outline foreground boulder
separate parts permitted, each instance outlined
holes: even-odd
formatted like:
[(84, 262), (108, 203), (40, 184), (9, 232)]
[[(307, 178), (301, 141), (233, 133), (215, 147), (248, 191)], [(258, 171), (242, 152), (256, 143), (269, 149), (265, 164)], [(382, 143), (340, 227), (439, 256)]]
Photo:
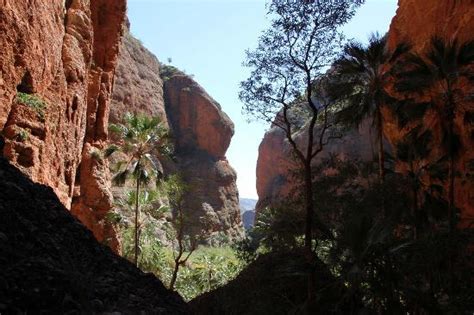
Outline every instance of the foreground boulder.
[(114, 254), (109, 248), (98, 243), (91, 232), (70, 214), (56, 196), (51, 188), (39, 184), (35, 184), (5, 160), (0, 157), (0, 313), (8, 314), (15, 313), (91, 314), (118, 311), (123, 314), (136, 314), (143, 311), (147, 314), (187, 314), (187, 306), (177, 294), (169, 292), (157, 278), (150, 274), (145, 274), (124, 259)]
[[(306, 308), (305, 304), (307, 293), (307, 275), (310, 267), (302, 251), (289, 251), (264, 254), (251, 263), (240, 273), (238, 277), (224, 286), (200, 296), (190, 302), (190, 306), (193, 312), (198, 315), (251, 314), (304, 314)], [(341, 298), (346, 292), (344, 286), (337, 282), (323, 262), (317, 261), (316, 280), (315, 286), (317, 295), (313, 308), (316, 314), (351, 314), (351, 311), (363, 308), (358, 304), (349, 304)]]

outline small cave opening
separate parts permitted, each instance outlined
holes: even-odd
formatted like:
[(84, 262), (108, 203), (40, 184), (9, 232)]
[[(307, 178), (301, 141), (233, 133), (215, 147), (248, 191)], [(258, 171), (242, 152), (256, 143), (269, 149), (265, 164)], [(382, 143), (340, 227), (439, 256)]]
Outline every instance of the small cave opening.
[(65, 0), (65, 7), (67, 11), (71, 6), (73, 1), (74, 0)]
[(74, 182), (74, 186), (80, 186), (80, 177), (81, 167), (81, 163), (79, 163), (76, 169), (76, 172)]
[(17, 91), (23, 93), (29, 94), (33, 94), (35, 92), (33, 83), (33, 79), (31, 75), (30, 71), (26, 71), (19, 85), (17, 85)]

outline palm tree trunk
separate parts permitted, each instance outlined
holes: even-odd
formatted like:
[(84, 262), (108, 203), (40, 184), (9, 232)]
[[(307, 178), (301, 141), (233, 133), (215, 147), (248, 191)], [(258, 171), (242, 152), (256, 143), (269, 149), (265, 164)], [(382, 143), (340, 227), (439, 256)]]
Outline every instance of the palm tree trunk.
[[(382, 185), (382, 188), (385, 189), (383, 185), (385, 178), (385, 157), (383, 141), (383, 129), (382, 116), (381, 111), (379, 106), (377, 106), (376, 114), (377, 116), (377, 121), (378, 143), (378, 152), (379, 176), (379, 180)], [(385, 218), (386, 214), (385, 195), (385, 191), (382, 191), (381, 210), (382, 218)]]
[(138, 224), (139, 218), (139, 203), (140, 183), (140, 178), (137, 178), (136, 192), (135, 209), (135, 230), (134, 251), (134, 263), (137, 268), (138, 266), (138, 260), (139, 240), (139, 234), (138, 230), (139, 230)]
[(418, 189), (416, 188), (415, 187), (413, 192), (414, 196), (414, 206), (413, 217), (415, 221), (414, 224), (414, 233), (413, 237), (415, 241), (418, 237), (419, 227), (419, 220), (418, 215), (419, 217), (418, 211), (419, 213), (418, 206)]
[(385, 167), (384, 169), (385, 161), (385, 157), (383, 141), (383, 129), (382, 116), (380, 108), (378, 108), (377, 111), (377, 122), (378, 142), (378, 146), (379, 178), (381, 183), (385, 182), (384, 181), (385, 173)]
[(454, 220), (455, 204), (454, 197), (455, 179), (454, 158), (453, 147), (452, 149), (453, 144), (454, 128), (452, 120), (449, 124), (449, 131), (448, 140), (449, 152), (448, 150), (449, 158), (449, 176), (448, 205), (448, 209), (449, 229), (451, 233), (454, 229), (454, 224), (455, 224)]

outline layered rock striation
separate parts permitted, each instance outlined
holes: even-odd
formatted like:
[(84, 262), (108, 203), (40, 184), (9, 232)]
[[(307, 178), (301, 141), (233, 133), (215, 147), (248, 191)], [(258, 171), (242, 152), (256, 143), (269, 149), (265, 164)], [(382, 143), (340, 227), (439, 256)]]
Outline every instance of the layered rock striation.
[(4, 48), (0, 60), (0, 127), (2, 131), (3, 155), (32, 179), (52, 187), (62, 202), (91, 229), (99, 240), (108, 240), (113, 249), (118, 246), (112, 229), (103, 220), (105, 214), (111, 209), (112, 197), (109, 189), (108, 163), (93, 158), (95, 152), (104, 149), (107, 139), (109, 104), (126, 6), (125, 0), (77, 0), (25, 1), (3, 0), (0, 7), (0, 45)]
[(110, 120), (115, 123), (119, 123), (125, 112), (138, 113), (160, 117), (165, 124), (169, 126), (175, 146), (175, 161), (162, 160), (166, 173), (180, 173), (189, 189), (185, 199), (185, 205), (193, 225), (191, 233), (204, 234), (208, 240), (215, 239), (219, 234), (232, 239), (241, 237), (243, 233), (238, 204), (238, 193), (236, 183), (236, 173), (229, 164), (225, 155), (234, 132), (232, 122), (222, 110), (219, 104), (208, 95), (192, 78), (169, 66), (162, 70), (158, 60), (136, 39), (127, 32), (123, 41), (116, 75), (117, 79), (114, 87)]

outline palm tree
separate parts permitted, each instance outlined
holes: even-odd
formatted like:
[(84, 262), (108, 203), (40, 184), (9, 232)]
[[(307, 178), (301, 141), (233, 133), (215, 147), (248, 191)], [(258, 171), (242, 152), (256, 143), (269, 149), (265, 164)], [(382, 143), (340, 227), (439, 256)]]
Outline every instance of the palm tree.
[(474, 64), (474, 41), (470, 41), (460, 44), (456, 39), (448, 42), (438, 37), (433, 37), (428, 51), (422, 55), (413, 53), (409, 55), (403, 68), (398, 75), (398, 80), (395, 86), (398, 92), (412, 94), (427, 95), (431, 97), (433, 110), (437, 113), (443, 135), (443, 140), (448, 162), (448, 214), (450, 231), (455, 227), (454, 219), (455, 203), (454, 199), (455, 181), (455, 161), (461, 143), (455, 129), (455, 118), (462, 110), (461, 106), (469, 96), (461, 86), (466, 82), (473, 79), (473, 72), (468, 68)]
[(413, 231), (413, 238), (417, 239), (419, 235), (421, 227), (423, 224), (423, 216), (421, 212), (422, 208), (421, 206), (420, 193), (421, 188), (426, 186), (423, 180), (423, 176), (430, 171), (430, 164), (425, 160), (431, 152), (429, 145), (432, 140), (432, 134), (430, 129), (420, 133), (421, 126), (417, 126), (406, 135), (400, 142), (396, 144), (396, 158), (401, 161), (407, 163), (408, 167), (408, 176), (412, 191), (413, 204), (412, 205)]
[(382, 106), (393, 100), (385, 90), (392, 73), (391, 69), (387, 69), (387, 64), (396, 62), (404, 53), (408, 51), (409, 46), (403, 43), (398, 46), (393, 52), (389, 52), (386, 48), (386, 36), (382, 37), (377, 34), (373, 34), (369, 39), (369, 44), (365, 47), (361, 44), (357, 42), (351, 42), (345, 46), (342, 55), (334, 64), (334, 73), (337, 78), (333, 84), (334, 93), (338, 94), (338, 99), (342, 107), (339, 117), (343, 123), (358, 126), (368, 117), (372, 118), (372, 122), (375, 127), (377, 132), (379, 177), (383, 183), (385, 174), (385, 160), (383, 140), (383, 125)]
[(134, 226), (134, 221), (136, 201), (136, 190), (130, 190), (122, 197), (115, 202), (120, 211), (114, 213), (114, 219), (121, 223), (122, 249), (123, 256), (128, 258), (134, 255), (135, 245), (134, 240), (129, 238), (130, 234), (136, 232), (130, 230), (138, 227), (138, 236), (140, 248), (139, 263), (140, 268), (146, 268), (150, 266), (151, 254), (150, 249), (153, 250), (156, 240), (153, 234), (148, 232), (157, 226), (153, 224), (158, 220), (163, 219), (167, 213), (166, 207), (162, 206), (158, 207), (160, 194), (158, 190), (148, 189), (142, 189), (138, 198), (140, 214), (145, 214), (138, 218), (138, 225)]
[(106, 151), (105, 155), (109, 156), (118, 151), (125, 153), (126, 159), (122, 160), (117, 163), (117, 171), (113, 179), (114, 183), (120, 186), (124, 185), (128, 179), (132, 178), (135, 182), (135, 216), (134, 263), (138, 268), (139, 234), (139, 200), (141, 187), (149, 184), (153, 178), (160, 180), (162, 177), (162, 168), (160, 162), (152, 156), (152, 152), (163, 152), (167, 147), (168, 139), (166, 127), (161, 123), (159, 118), (139, 115), (134, 115), (127, 113), (124, 118), (124, 124), (110, 125), (110, 130), (119, 136), (120, 141), (119, 145), (111, 145)]

